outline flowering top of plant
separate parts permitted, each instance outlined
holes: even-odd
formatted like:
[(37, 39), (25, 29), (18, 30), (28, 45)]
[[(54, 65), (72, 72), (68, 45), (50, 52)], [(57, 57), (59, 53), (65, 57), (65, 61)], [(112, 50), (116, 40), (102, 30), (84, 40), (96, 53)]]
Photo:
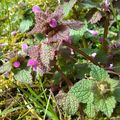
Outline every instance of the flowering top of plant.
[[(28, 53), (31, 59), (35, 61), (37, 61), (37, 65), (35, 67), (36, 67), (35, 69), (42, 75), (45, 73), (49, 72), (50, 68), (51, 62), (54, 58), (56, 50), (58, 46), (55, 42), (54, 44), (48, 43), (48, 41), (47, 40), (43, 41), (40, 45), (32, 46), (28, 51)], [(34, 65), (33, 67), (30, 62), (30, 65), (28, 61), (28, 66), (32, 66), (33, 68), (34, 70)]]
[(44, 11), (37, 12), (35, 15), (35, 19), (36, 23), (34, 28), (27, 34), (32, 35), (36, 33), (41, 33), (47, 36), (50, 42), (52, 39), (52, 41), (61, 40), (66, 40), (66, 36), (68, 39), (69, 34), (69, 30), (67, 29), (71, 28), (74, 29), (78, 29), (82, 27), (82, 26), (81, 22), (72, 20), (64, 21), (63, 20), (64, 15), (63, 13), (63, 8), (61, 6), (57, 8), (54, 12), (50, 14), (50, 11), (49, 13), (47, 9), (44, 13)]
[(58, 51), (60, 47), (61, 46), (63, 41), (70, 43), (69, 34), (69, 28), (76, 29), (78, 29), (82, 27), (82, 26), (81, 22), (72, 20), (64, 21), (63, 20), (64, 15), (63, 13), (63, 9), (62, 7), (58, 7), (53, 13), (48, 12), (48, 10), (47, 9), (44, 13), (43, 11), (37, 12), (35, 14), (35, 20), (36, 22), (35, 27), (27, 34), (32, 35), (37, 33), (41, 33), (45, 35), (46, 37), (46, 39), (40, 43), (40, 45), (30, 47), (29, 52), (28, 52), (31, 59), (34, 59), (38, 61), (37, 71), (42, 75), (50, 70), (51, 60), (54, 60), (55, 55), (56, 51)]

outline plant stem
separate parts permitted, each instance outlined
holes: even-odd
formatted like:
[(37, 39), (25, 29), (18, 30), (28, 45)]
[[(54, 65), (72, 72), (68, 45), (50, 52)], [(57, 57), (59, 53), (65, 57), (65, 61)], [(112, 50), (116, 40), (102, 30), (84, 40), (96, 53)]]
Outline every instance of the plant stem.
[(120, 77), (120, 73), (118, 72), (116, 72), (109, 70), (106, 71), (110, 74), (116, 75), (116, 76)]
[(88, 46), (86, 41), (83, 37), (82, 41), (84, 48), (88, 48)]
[(85, 120), (85, 117), (82, 105), (80, 105), (79, 108), (80, 116), (81, 120)]
[(57, 71), (60, 72), (64, 80), (68, 86), (70, 89), (72, 85), (73, 87), (73, 84), (65, 75), (62, 71), (58, 66), (58, 65), (55, 64), (54, 66)]
[(89, 56), (81, 50), (78, 49), (74, 47), (70, 44), (66, 42), (64, 42), (65, 45), (70, 48), (79, 53), (85, 58), (94, 64), (100, 66), (93, 58)]
[(102, 45), (102, 49), (106, 54), (108, 52), (107, 41), (106, 41), (108, 33), (109, 27), (109, 21), (110, 17), (109, 13), (106, 13), (106, 18), (104, 26), (104, 33)]

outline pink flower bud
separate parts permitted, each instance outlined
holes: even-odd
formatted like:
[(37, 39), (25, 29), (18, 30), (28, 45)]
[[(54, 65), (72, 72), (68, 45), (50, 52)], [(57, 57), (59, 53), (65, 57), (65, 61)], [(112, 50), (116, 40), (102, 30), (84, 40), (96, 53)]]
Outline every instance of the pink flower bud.
[(104, 42), (103, 41), (103, 37), (100, 37), (99, 40), (100, 43)]
[(22, 47), (21, 45), (23, 51), (26, 51), (28, 48), (28, 46), (25, 42), (23, 45), (22, 43)]
[(19, 61), (15, 61), (13, 64), (13, 65), (15, 68), (19, 68), (20, 66), (20, 62)]
[(39, 13), (41, 10), (39, 6), (36, 5), (32, 7), (32, 12), (37, 13)]
[(98, 32), (94, 30), (88, 30), (88, 32), (90, 32), (95, 38), (98, 34)]
[(55, 28), (57, 26), (57, 22), (56, 19), (51, 19), (49, 23), (49, 24), (51, 28)]
[(11, 34), (13, 36), (14, 36), (18, 33), (16, 31), (12, 31)]

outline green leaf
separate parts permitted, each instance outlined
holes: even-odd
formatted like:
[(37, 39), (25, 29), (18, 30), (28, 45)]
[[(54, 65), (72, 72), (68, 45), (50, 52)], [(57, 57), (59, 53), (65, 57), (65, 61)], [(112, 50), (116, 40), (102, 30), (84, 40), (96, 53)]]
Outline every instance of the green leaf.
[(79, 106), (79, 103), (76, 97), (72, 94), (68, 93), (66, 97), (64, 97), (64, 99), (62, 101), (63, 104), (61, 105), (63, 105), (62, 108), (66, 113), (70, 115), (74, 115), (77, 111)]
[(110, 79), (110, 78), (106, 80), (110, 85), (110, 90), (113, 92), (116, 88), (119, 82), (118, 80)]
[(113, 94), (118, 102), (120, 102), (120, 85), (119, 83), (116, 87), (116, 88), (113, 93)]
[(95, 58), (96, 61), (104, 64), (108, 64), (107, 63), (108, 58), (106, 53), (100, 50), (99, 51), (98, 49), (97, 54)]
[(74, 5), (77, 1), (78, 0), (70, 0), (69, 2), (65, 2), (63, 5), (64, 16), (67, 16), (70, 11)]
[(96, 110), (103, 112), (106, 116), (110, 118), (114, 108), (115, 108), (116, 102), (115, 98), (113, 97), (115, 96), (110, 96), (110, 97), (98, 100), (100, 99), (97, 99), (95, 103)]
[(18, 71), (14, 76), (14, 78), (18, 81), (25, 83), (29, 83), (28, 84), (32, 83), (32, 77), (30, 72), (26, 70), (23, 69), (23, 70)]
[(27, 20), (23, 20), (20, 24), (20, 29), (19, 27), (20, 32), (24, 33), (25, 32), (28, 30), (30, 30), (28, 29), (32, 26), (33, 22), (32, 19), (25, 19)]
[(109, 77), (109, 76), (107, 72), (102, 68), (101, 68), (98, 66), (91, 64), (93, 65), (90, 65), (91, 70), (90, 75), (94, 80), (99, 81), (105, 81), (110, 78)]
[(61, 74), (60, 73), (56, 71), (52, 79), (54, 80), (54, 84), (59, 84), (61, 78)]
[(57, 103), (64, 112), (70, 115), (73, 115), (77, 112), (79, 105), (78, 99), (72, 94), (70, 93), (67, 94), (62, 92), (61, 90), (56, 97)]
[(86, 21), (85, 20), (84, 25), (82, 28), (83, 29), (77, 30), (70, 29), (70, 35), (72, 38), (73, 43), (78, 43), (80, 39), (80, 37), (82, 37), (86, 31), (88, 26)]
[(76, 99), (77, 98), (79, 102), (86, 103), (93, 102), (94, 97), (93, 96), (92, 90), (90, 89), (92, 89), (93, 81), (89, 80), (82, 79), (84, 80), (81, 80), (74, 85), (70, 90), (69, 93), (72, 93), (75, 97), (76, 95)]
[(89, 118), (91, 118), (95, 117), (95, 107), (93, 103), (88, 103), (86, 107), (85, 112)]
[(35, 39), (39, 41), (37, 42), (43, 41), (41, 40), (45, 39), (44, 35), (40, 33), (39, 33), (35, 35)]
[(6, 63), (1, 66), (0, 67), (0, 73), (9, 72), (10, 71), (12, 67), (11, 63), (8, 62)]
[(88, 8), (90, 9), (91, 8), (98, 8), (100, 5), (99, 1), (98, 3), (93, 2), (90, 0), (84, 0), (82, 3), (80, 2), (79, 6), (85, 8), (89, 9)]
[(89, 74), (90, 70), (90, 67), (89, 69), (88, 64), (84, 63), (86, 64), (76, 64), (74, 65), (75, 73), (77, 74), (74, 75), (76, 79), (83, 79), (85, 76), (85, 74)]

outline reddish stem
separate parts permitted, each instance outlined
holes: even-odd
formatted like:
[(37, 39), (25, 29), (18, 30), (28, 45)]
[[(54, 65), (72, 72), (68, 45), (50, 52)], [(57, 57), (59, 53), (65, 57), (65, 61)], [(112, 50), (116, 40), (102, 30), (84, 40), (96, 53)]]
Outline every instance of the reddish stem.
[(107, 42), (106, 40), (107, 38), (109, 27), (109, 21), (110, 17), (109, 13), (106, 13), (106, 17), (104, 25), (104, 34), (103, 38), (102, 47), (103, 51), (106, 52), (108, 51)]
[(64, 80), (70, 89), (73, 85), (73, 84), (65, 75), (62, 71), (58, 66), (59, 65), (54, 65), (55, 69), (59, 72), (60, 72)]
[(74, 47), (70, 44), (66, 42), (64, 42), (65, 45), (70, 48), (79, 53), (85, 58), (94, 64), (100, 66), (93, 58), (89, 56), (81, 50), (78, 49)]

